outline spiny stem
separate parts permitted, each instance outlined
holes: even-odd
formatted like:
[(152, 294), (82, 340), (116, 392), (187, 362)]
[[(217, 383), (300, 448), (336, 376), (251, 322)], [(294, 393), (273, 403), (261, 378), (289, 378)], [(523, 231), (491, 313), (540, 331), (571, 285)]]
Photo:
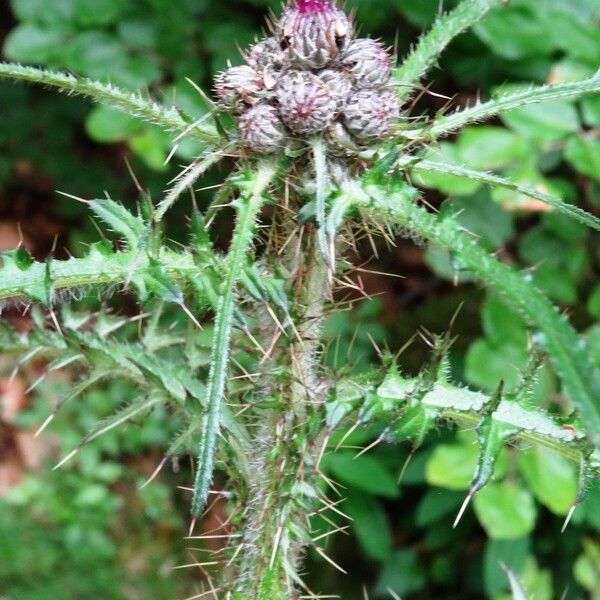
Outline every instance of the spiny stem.
[[(58, 72), (10, 63), (0, 63), (0, 77), (40, 84), (55, 87), (70, 93), (86, 96), (94, 101), (122, 111), (140, 120), (160, 126), (165, 130), (177, 133), (185, 131), (190, 125), (175, 107), (167, 108), (152, 100), (144, 97), (139, 94), (126, 91), (118, 88), (111, 84), (106, 84), (90, 79), (77, 77), (71, 74)], [(204, 125), (193, 128), (189, 133), (193, 137), (199, 138), (205, 141), (214, 142), (220, 138), (215, 128)]]
[(246, 256), (252, 243), (254, 230), (259, 213), (266, 201), (265, 191), (276, 174), (276, 164), (271, 161), (264, 161), (258, 167), (256, 172), (249, 174), (241, 187), (241, 197), (235, 202), (238, 213), (238, 219), (234, 232), (232, 244), (224, 265), (225, 271), (223, 286), (219, 299), (215, 319), (210, 367), (206, 396), (206, 410), (202, 422), (202, 440), (198, 460), (198, 469), (195, 481), (192, 514), (197, 517), (203, 511), (206, 504), (213, 475), (217, 438), (220, 430), (221, 409), (229, 368), (230, 343), (232, 324), (235, 310), (236, 286), (246, 263)]
[(299, 337), (289, 348), (290, 372), (289, 384), (281, 390), (282, 400), (286, 401), (286, 409), (283, 415), (273, 414), (263, 425), (259, 434), (261, 451), (255, 468), (260, 477), (251, 488), (247, 506), (251, 507), (245, 528), (244, 547), (236, 590), (244, 600), (262, 600), (268, 598), (290, 598), (296, 583), (290, 575), (297, 571), (297, 564), (304, 546), (309, 540), (307, 532), (304, 540), (298, 533), (305, 529), (304, 519), (298, 505), (311, 500), (297, 497), (300, 484), (310, 487), (315, 476), (314, 465), (321, 444), (313, 443), (310, 450), (304, 443), (300, 448), (296, 441), (302, 436), (309, 440), (308, 423), (325, 399), (326, 390), (319, 386), (317, 373), (324, 305), (331, 293), (327, 270), (320, 257), (315, 233), (300, 271), (298, 306), (305, 307), (297, 325)]
[[(143, 274), (151, 268), (148, 256), (143, 256), (138, 260), (135, 252), (118, 252), (110, 254), (103, 254), (93, 249), (89, 256), (82, 258), (75, 258), (47, 263), (41, 262), (32, 263), (27, 269), (20, 269), (6, 262), (0, 268), (0, 301), (13, 298), (24, 297), (36, 300), (43, 298), (52, 298), (53, 294), (58, 291), (90, 286), (125, 283), (130, 276), (133, 268), (135, 273)], [(157, 261), (165, 272), (174, 277), (192, 276), (198, 272), (192, 253), (163, 250)]]
[(441, 53), (455, 37), (482, 19), (488, 11), (506, 2), (506, 0), (467, 0), (460, 3), (456, 9), (442, 16), (435, 22), (430, 31), (421, 38), (417, 46), (394, 73), (394, 79), (403, 85), (399, 91), (400, 100), (404, 101), (411, 95), (414, 87), (437, 62)]
[(330, 255), (330, 244), (328, 238), (326, 226), (326, 201), (328, 188), (327, 169), (327, 160), (326, 147), (323, 139), (319, 137), (312, 142), (313, 155), (315, 172), (316, 200), (316, 208), (317, 236), (319, 249), (322, 259), (328, 267), (330, 274), (333, 270), (333, 263), (334, 257)]

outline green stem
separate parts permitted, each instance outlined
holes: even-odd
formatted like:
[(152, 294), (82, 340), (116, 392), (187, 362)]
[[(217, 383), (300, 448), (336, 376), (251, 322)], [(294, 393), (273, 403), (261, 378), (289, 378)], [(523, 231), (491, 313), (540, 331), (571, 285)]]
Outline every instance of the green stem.
[(451, 218), (440, 219), (406, 199), (404, 194), (391, 192), (376, 185), (370, 185), (367, 190), (372, 199), (362, 206), (374, 215), (385, 218), (452, 252), (459, 260), (483, 282), (493, 287), (513, 305), (532, 324), (542, 333), (546, 347), (567, 392), (573, 401), (585, 426), (588, 435), (596, 448), (600, 448), (600, 413), (598, 401), (600, 397), (600, 374), (590, 361), (587, 349), (583, 341), (565, 318), (561, 315), (544, 295), (521, 274), (496, 259), (481, 248), (473, 237), (467, 233)]
[(276, 164), (270, 161), (259, 164), (256, 173), (248, 174), (240, 184), (241, 195), (235, 203), (238, 213), (238, 218), (229, 252), (224, 265), (225, 270), (222, 291), (219, 298), (215, 318), (210, 369), (206, 395), (206, 409), (202, 423), (202, 440), (198, 460), (198, 469), (195, 481), (192, 508), (193, 515), (198, 516), (203, 510), (206, 504), (213, 475), (217, 439), (220, 430), (221, 410), (228, 373), (232, 324), (235, 310), (236, 287), (246, 263), (246, 256), (252, 243), (257, 218), (267, 199), (265, 192), (276, 173)]
[(225, 148), (213, 150), (205, 156), (190, 165), (175, 181), (171, 188), (157, 206), (154, 218), (155, 222), (160, 222), (166, 213), (182, 194), (192, 186), (205, 173), (213, 166), (222, 160), (225, 156)]
[(322, 259), (328, 266), (331, 272), (333, 256), (331, 256), (330, 247), (325, 224), (326, 220), (326, 201), (328, 189), (327, 170), (327, 158), (326, 147), (323, 139), (319, 137), (312, 142), (313, 158), (314, 162), (316, 194), (315, 193), (316, 205), (317, 237), (320, 254)]

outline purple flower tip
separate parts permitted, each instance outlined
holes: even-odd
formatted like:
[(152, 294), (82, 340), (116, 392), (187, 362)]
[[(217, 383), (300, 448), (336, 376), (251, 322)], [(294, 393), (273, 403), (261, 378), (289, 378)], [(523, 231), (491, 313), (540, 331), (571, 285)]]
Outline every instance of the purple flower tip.
[(332, 4), (330, 0), (297, 0), (297, 5), (299, 12), (303, 14), (312, 13), (319, 13), (327, 11), (332, 8)]

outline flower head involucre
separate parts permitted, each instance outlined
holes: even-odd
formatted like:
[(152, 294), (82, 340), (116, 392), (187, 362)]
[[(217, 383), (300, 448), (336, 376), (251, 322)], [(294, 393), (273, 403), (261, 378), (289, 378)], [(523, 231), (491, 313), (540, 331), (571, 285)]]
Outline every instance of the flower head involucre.
[(294, 132), (300, 134), (307, 134), (316, 133), (325, 129), (335, 116), (337, 105), (333, 95), (326, 84), (315, 75), (302, 71), (291, 71), (280, 79), (275, 91), (281, 117), (284, 123)]
[(357, 88), (376, 88), (384, 86), (390, 81), (392, 69), (390, 55), (380, 42), (367, 38), (354, 40), (349, 46), (340, 59), (340, 65), (352, 78)]
[(391, 90), (386, 89), (380, 90), (363, 89), (359, 90), (350, 97), (343, 114), (345, 126), (356, 139), (364, 143), (384, 138), (391, 134), (395, 123), (399, 117), (400, 109), (396, 94)]
[(235, 114), (240, 114), (246, 108), (253, 105), (259, 100), (260, 94), (264, 88), (264, 83), (262, 77), (251, 67), (247, 65), (231, 67), (230, 68), (218, 74), (215, 80), (215, 92), (222, 108)]
[(266, 154), (282, 151), (286, 141), (286, 131), (279, 117), (278, 112), (274, 107), (268, 104), (261, 102), (250, 109), (241, 116), (239, 124), (240, 135), (241, 139), (246, 146), (257, 153)]
[(323, 68), (332, 62), (347, 45), (353, 34), (352, 22), (345, 12), (335, 6), (328, 0), (298, 0), (287, 7), (277, 25), (276, 32), (282, 49), (286, 50), (291, 61), (296, 67), (311, 69)]

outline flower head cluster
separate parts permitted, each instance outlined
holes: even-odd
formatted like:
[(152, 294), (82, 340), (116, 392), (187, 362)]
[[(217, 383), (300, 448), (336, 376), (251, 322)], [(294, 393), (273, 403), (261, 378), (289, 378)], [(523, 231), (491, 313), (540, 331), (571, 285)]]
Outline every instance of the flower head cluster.
[(400, 111), (396, 95), (390, 86), (392, 68), (390, 55), (380, 42), (367, 38), (355, 38), (352, 19), (331, 0), (292, 0), (278, 20), (272, 24), (272, 36), (259, 41), (244, 54), (247, 65), (230, 68), (216, 76), (215, 89), (221, 109), (239, 116), (239, 134), (243, 144), (257, 153), (272, 153), (280, 151), (292, 140), (323, 132), (329, 142), (341, 141), (344, 149), (357, 145), (367, 145), (387, 137), (392, 132)]

